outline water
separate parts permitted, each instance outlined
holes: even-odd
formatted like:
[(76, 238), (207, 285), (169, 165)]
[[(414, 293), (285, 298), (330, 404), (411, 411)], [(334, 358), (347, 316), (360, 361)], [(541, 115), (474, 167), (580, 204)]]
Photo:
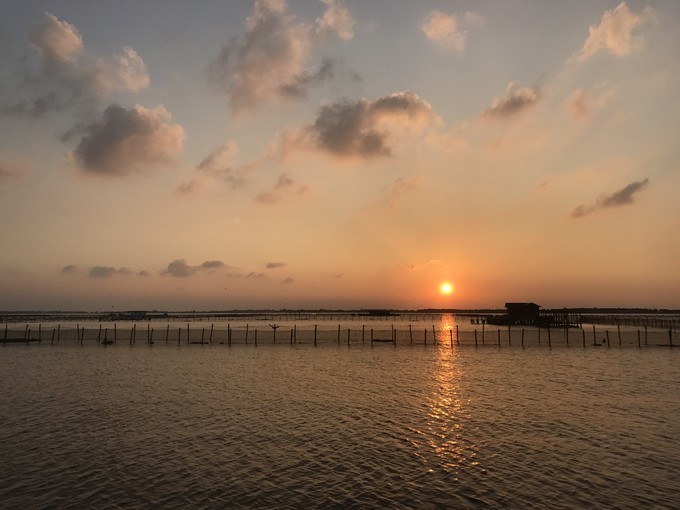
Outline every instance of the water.
[(273, 345), (125, 345), (107, 346), (43, 345), (8, 345), (0, 350), (0, 456), (4, 470), (0, 493), (3, 508), (145, 508), (306, 507), (481, 508), (513, 507), (534, 508), (674, 508), (680, 500), (680, 399), (678, 393), (680, 353), (666, 348), (569, 348), (424, 345)]

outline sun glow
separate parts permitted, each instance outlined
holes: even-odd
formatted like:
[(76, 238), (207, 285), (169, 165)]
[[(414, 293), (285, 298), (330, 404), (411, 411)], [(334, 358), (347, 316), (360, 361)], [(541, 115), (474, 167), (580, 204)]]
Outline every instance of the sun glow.
[(453, 292), (454, 288), (452, 284), (449, 282), (442, 282), (439, 287), (439, 290), (442, 295), (449, 295)]

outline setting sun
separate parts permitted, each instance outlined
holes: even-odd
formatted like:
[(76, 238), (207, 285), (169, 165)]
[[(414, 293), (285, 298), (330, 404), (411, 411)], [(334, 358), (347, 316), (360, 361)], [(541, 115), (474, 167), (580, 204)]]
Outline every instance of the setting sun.
[(453, 291), (453, 285), (449, 282), (444, 282), (440, 284), (439, 290), (442, 295), (448, 295), (452, 293)]

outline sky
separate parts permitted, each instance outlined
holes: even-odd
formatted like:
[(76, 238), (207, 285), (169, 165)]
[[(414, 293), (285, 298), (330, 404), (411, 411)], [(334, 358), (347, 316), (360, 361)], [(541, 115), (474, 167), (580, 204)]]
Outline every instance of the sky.
[[(2, 0), (0, 12), (0, 310), (192, 310), (282, 308), (497, 308), (509, 301), (533, 301), (544, 307), (680, 307), (680, 3), (675, 0), (546, 2), (537, 0), (413, 1), (399, 0), (118, 1), (114, 2)], [(443, 282), (450, 282), (453, 292), (440, 292)]]

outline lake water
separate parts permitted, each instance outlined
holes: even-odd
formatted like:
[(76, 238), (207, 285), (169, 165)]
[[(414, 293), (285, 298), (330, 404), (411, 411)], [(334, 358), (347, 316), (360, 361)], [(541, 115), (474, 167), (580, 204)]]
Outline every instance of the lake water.
[(677, 508), (680, 501), (680, 354), (677, 349), (624, 347), (600, 348), (490, 345), (476, 347), (468, 342), (459, 346), (441, 341), (437, 346), (347, 343), (234, 345), (118, 344), (106, 347), (65, 341), (58, 345), (8, 345), (0, 349), (0, 454), (3, 470), (0, 498), (3, 508), (223, 508), (227, 507), (292, 508), (308, 507), (473, 508), (521, 507), (526, 508)]

